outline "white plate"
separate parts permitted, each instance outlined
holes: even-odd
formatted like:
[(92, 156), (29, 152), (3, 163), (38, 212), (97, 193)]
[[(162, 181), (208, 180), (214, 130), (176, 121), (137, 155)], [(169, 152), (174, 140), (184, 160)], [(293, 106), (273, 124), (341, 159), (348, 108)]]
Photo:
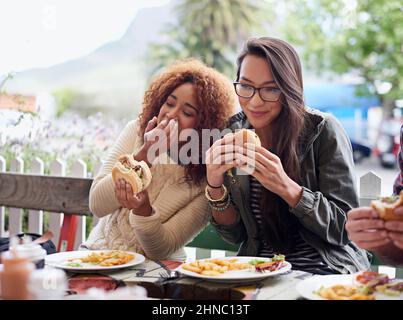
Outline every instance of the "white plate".
[[(354, 285), (354, 278), (357, 274), (352, 274), (350, 275), (317, 275), (302, 281), (296, 286), (296, 288), (300, 295), (307, 299), (314, 300), (327, 300), (314, 293), (322, 286), (326, 288), (335, 285), (339, 284), (344, 285)], [(403, 300), (403, 292), (397, 297), (389, 296), (376, 292), (375, 295), (376, 300)]]
[(59, 268), (70, 271), (104, 271), (120, 269), (129, 267), (140, 264), (145, 261), (145, 257), (139, 253), (124, 251), (135, 256), (132, 260), (125, 264), (112, 266), (102, 266), (94, 265), (87, 263), (81, 263), (83, 267), (77, 267), (66, 265), (69, 259), (78, 259), (87, 256), (91, 253), (107, 252), (112, 250), (87, 250), (83, 251), (75, 251), (61, 252), (45, 256), (45, 264), (49, 266)]
[[(264, 279), (265, 278), (278, 275), (283, 274), (291, 270), (291, 264), (285, 260), (285, 266), (278, 270), (270, 272), (268, 271), (262, 272), (258, 272), (253, 269), (238, 270), (234, 270), (226, 272), (217, 276), (212, 276), (202, 275), (182, 268), (182, 265), (175, 269), (182, 274), (188, 276), (210, 281), (219, 282), (251, 282)], [(256, 259), (266, 261), (272, 261), (268, 258), (256, 257), (247, 257), (236, 256), (232, 257), (218, 258), (221, 260), (237, 259), (236, 263), (247, 263), (251, 260)], [(212, 260), (209, 258), (207, 259), (199, 259), (198, 261)]]

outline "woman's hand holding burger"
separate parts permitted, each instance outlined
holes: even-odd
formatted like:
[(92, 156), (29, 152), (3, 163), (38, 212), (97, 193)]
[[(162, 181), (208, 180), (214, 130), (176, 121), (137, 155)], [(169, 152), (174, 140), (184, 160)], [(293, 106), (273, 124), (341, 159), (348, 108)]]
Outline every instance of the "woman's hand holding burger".
[(153, 212), (149, 201), (148, 194), (146, 190), (152, 181), (152, 174), (150, 169), (144, 161), (139, 161), (135, 160), (132, 154), (126, 154), (119, 157), (118, 161), (112, 169), (112, 178), (115, 184), (115, 196), (121, 206), (128, 209), (133, 210), (134, 213), (139, 215), (148, 216)]
[(374, 250), (378, 248), (392, 243), (396, 247), (403, 250), (403, 192), (400, 196), (394, 197), (386, 197), (371, 202), (371, 207), (362, 207), (353, 209), (348, 212), (346, 226), (349, 238), (362, 248), (368, 250)]
[(302, 192), (302, 188), (287, 175), (284, 170), (281, 161), (277, 156), (261, 146), (260, 138), (251, 130), (243, 129), (242, 130), (228, 134), (221, 139), (216, 141), (206, 154), (207, 164), (207, 180), (210, 185), (215, 186), (220, 186), (223, 182), (223, 174), (228, 170), (234, 167), (242, 169), (245, 173), (250, 174), (256, 178), (265, 188), (277, 194), (281, 197), (292, 207), (296, 205), (300, 199)]
[(207, 150), (206, 155), (207, 179), (208, 183), (213, 186), (219, 187), (223, 184), (224, 180), (224, 173), (228, 170), (236, 166), (235, 155), (235, 151), (242, 152), (242, 147), (234, 145), (234, 134), (230, 133), (218, 140)]
[(138, 193), (134, 193), (130, 184), (121, 178), (115, 182), (115, 195), (120, 205), (123, 207), (133, 211), (135, 214), (143, 216), (150, 216), (152, 212), (152, 208), (149, 199), (148, 192), (145, 190)]
[(245, 143), (246, 153), (239, 156), (239, 157), (247, 167), (252, 169), (251, 175), (255, 177), (261, 184), (265, 188), (278, 195), (287, 202), (288, 205), (293, 208), (298, 204), (302, 194), (302, 187), (289, 177), (283, 168), (281, 160), (278, 156), (261, 146), (250, 143)]

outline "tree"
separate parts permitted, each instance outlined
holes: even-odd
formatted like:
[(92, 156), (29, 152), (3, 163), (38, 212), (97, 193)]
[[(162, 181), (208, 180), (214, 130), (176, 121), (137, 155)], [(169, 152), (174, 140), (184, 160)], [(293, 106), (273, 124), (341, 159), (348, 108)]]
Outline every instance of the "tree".
[[(330, 70), (340, 74), (350, 73), (361, 77), (363, 81), (361, 88), (367, 88), (366, 92), (374, 94), (378, 96), (383, 106), (388, 110), (392, 108), (396, 99), (402, 99), (403, 95), (403, 5), (401, 0), (313, 0), (296, 3), (288, 0), (286, 4), (287, 19), (283, 29), (288, 40), (303, 47), (303, 56), (308, 68), (321, 72), (325, 70)], [(360, 90), (360, 94), (365, 94), (365, 90)]]
[(155, 68), (151, 71), (153, 73), (177, 59), (182, 59), (192, 57), (198, 58), (207, 64), (232, 77), (234, 73), (234, 60), (237, 48), (251, 33), (259, 27), (267, 5), (261, 1), (245, 0), (182, 0), (175, 8), (178, 18), (178, 23), (168, 27), (165, 35), (168, 39), (166, 43), (151, 44), (150, 49), (150, 59)]
[(64, 88), (66, 89), (59, 89), (53, 92), (53, 95), (56, 101), (56, 117), (61, 117), (66, 111), (72, 107), (74, 103), (78, 100), (79, 96), (79, 93), (74, 90), (69, 88)]

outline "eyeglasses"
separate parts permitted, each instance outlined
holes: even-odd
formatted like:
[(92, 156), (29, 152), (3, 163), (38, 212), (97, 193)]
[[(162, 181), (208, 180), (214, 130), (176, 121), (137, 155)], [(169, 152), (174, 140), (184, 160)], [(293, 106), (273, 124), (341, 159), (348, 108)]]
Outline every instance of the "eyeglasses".
[(250, 85), (243, 83), (237, 82), (232, 83), (234, 84), (235, 91), (237, 95), (243, 98), (252, 98), (256, 92), (257, 90), (259, 93), (260, 98), (264, 101), (273, 102), (278, 101), (281, 93), (281, 90), (277, 88), (270, 87), (266, 87), (256, 88)]

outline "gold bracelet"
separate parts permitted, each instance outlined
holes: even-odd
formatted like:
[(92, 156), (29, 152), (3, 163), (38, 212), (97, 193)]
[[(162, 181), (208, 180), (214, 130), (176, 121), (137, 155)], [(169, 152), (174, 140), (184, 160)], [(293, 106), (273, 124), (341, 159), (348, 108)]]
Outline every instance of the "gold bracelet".
[(224, 184), (221, 185), (221, 186), (224, 192), (223, 196), (219, 199), (212, 199), (212, 198), (208, 191), (208, 186), (206, 186), (205, 191), (205, 195), (208, 200), (212, 202), (221, 202), (226, 199), (227, 195), (228, 195), (228, 191)]

